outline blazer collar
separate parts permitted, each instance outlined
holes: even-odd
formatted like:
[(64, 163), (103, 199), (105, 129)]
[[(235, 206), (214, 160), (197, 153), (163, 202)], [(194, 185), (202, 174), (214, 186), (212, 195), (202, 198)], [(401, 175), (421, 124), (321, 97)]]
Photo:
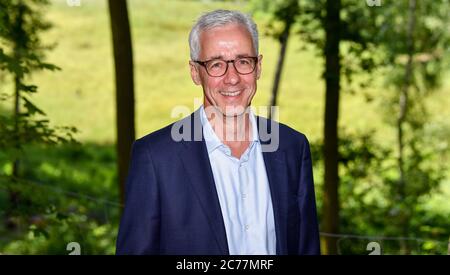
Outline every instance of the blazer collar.
[(200, 119), (200, 114), (199, 109), (188, 117), (183, 125), (190, 128), (190, 141), (183, 141), (179, 155), (181, 159), (191, 185), (200, 203), (201, 207), (207, 218), (220, 250), (222, 254), (229, 254), (225, 227), (216, 188), (205, 142), (202, 131), (202, 125)]

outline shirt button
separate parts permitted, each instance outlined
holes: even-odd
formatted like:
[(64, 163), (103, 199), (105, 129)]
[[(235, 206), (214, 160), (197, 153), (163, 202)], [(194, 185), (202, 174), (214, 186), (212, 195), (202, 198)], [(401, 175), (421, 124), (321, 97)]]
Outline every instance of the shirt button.
[(249, 229), (249, 225), (245, 225), (245, 230), (248, 231)]
[(243, 194), (242, 197), (244, 199), (246, 199), (247, 195), (245, 194)]

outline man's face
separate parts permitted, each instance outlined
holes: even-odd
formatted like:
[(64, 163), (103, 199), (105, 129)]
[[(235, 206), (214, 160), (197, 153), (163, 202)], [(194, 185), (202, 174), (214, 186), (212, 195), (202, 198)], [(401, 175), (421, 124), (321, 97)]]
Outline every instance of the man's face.
[[(204, 108), (212, 106), (225, 116), (231, 116), (242, 115), (247, 107), (251, 104), (251, 101), (256, 92), (257, 84), (261, 70), (261, 62), (262, 56), (259, 56), (255, 69), (252, 73), (243, 75), (237, 72), (232, 63), (228, 63), (228, 69), (224, 75), (219, 77), (215, 77), (208, 75), (206, 68), (191, 61), (190, 64), (192, 78), (195, 84), (202, 85), (204, 93)], [(244, 26), (236, 24), (231, 24), (225, 26), (203, 31), (200, 36), (200, 49), (199, 61), (205, 61), (213, 59), (233, 60), (239, 57), (247, 57), (256, 55), (252, 42), (251, 35)]]

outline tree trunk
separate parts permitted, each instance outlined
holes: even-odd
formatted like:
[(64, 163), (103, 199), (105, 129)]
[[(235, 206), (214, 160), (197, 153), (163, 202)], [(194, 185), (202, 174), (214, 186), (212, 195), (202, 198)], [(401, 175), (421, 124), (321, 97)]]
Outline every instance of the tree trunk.
[[(24, 29), (24, 19), (25, 7), (20, 0), (17, 4), (17, 14), (14, 23), (13, 28), (15, 32), (13, 51), (14, 60), (20, 62), (22, 59), (22, 54), (23, 50), (26, 46), (26, 35)], [(20, 136), (21, 138), (19, 119), (20, 121), (20, 99), (21, 93), (22, 75), (16, 72), (14, 75), (14, 95), (13, 118), (14, 122), (15, 150), (20, 150), (21, 146)], [(10, 207), (6, 213), (6, 225), (8, 229), (13, 230), (17, 228), (17, 224), (14, 220), (15, 211), (19, 208), (20, 198), (20, 193), (17, 188), (9, 188), (9, 197)], [(20, 167), (20, 161), (18, 157), (15, 157), (12, 161), (12, 169), (11, 178), (12, 183), (17, 183), (20, 176), (19, 165)]]
[[(325, 23), (326, 37), (325, 52), (326, 66), (325, 70), (326, 90), (325, 116), (324, 133), (324, 158), (325, 170), (324, 179), (323, 230), (327, 233), (335, 234), (339, 233), (339, 205), (338, 188), (339, 184), (338, 165), (339, 156), (338, 149), (338, 124), (339, 104), (340, 82), (340, 58), (339, 54), (340, 34), (340, 12), (341, 4), (340, 0), (327, 0), (326, 5), (326, 14)], [(325, 248), (324, 250), (326, 254), (337, 254), (337, 240), (332, 237), (328, 236), (325, 239)]]
[(135, 138), (135, 130), (134, 119), (135, 115), (134, 98), (134, 82), (133, 65), (132, 42), (126, 0), (108, 0), (112, 35), (115, 67), (116, 103), (117, 145), (118, 175), (120, 193), (120, 199), (123, 206), (124, 200), (125, 183), (130, 159), (130, 150)]
[(285, 58), (286, 51), (292, 22), (286, 22), (286, 25), (279, 39), (280, 45), (281, 46), (278, 60), (274, 79), (274, 83), (272, 89), (271, 97), (269, 105), (268, 116), (269, 119), (272, 119), (272, 115), (271, 108), (272, 106), (276, 106), (277, 102), (277, 96), (279, 88), (279, 83), (280, 83), (283, 66)]
[[(16, 74), (14, 77), (14, 85), (15, 83), (14, 90), (14, 111), (13, 115), (14, 121), (14, 126), (15, 144), (15, 148), (17, 151), (20, 147), (20, 131), (19, 126), (20, 104), (20, 87), (21, 79)], [(12, 174), (13, 180), (16, 180), (19, 176), (19, 160), (20, 159), (16, 158), (13, 161), (12, 170)]]
[[(407, 120), (408, 100), (408, 92), (411, 85), (411, 81), (413, 68), (414, 46), (414, 36), (415, 22), (416, 0), (409, 0), (407, 39), (406, 43), (407, 45), (407, 57), (408, 55), (407, 63), (405, 67), (405, 74), (403, 86), (400, 92), (399, 101), (399, 114), (397, 122), (398, 133), (397, 138), (399, 155), (398, 156), (399, 180), (399, 186), (398, 190), (400, 199), (400, 204), (406, 197), (405, 188), (406, 182), (405, 178), (404, 159), (404, 144), (405, 146), (403, 127)], [(409, 227), (410, 219), (409, 214), (403, 213), (400, 223), (403, 236), (407, 236), (409, 232)], [(406, 241), (402, 241), (401, 246), (402, 254), (410, 254), (410, 249)]]

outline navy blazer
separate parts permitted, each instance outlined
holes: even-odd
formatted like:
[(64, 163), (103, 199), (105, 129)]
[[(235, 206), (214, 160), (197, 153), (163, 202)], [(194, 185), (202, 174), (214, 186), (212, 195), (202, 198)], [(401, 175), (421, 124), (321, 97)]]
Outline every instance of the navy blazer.
[[(116, 254), (225, 255), (229, 254), (225, 228), (204, 138), (199, 141), (174, 141), (171, 135), (173, 123), (138, 140), (133, 144), (130, 168), (126, 186), (126, 201), (121, 220), (116, 247)], [(276, 236), (276, 251), (278, 255), (291, 254), (320, 254), (320, 248), (310, 150), (308, 141), (304, 135), (280, 123), (279, 128), (279, 148), (273, 152), (263, 152), (273, 205)], [(192, 125), (200, 125), (198, 110), (183, 120), (190, 119)], [(257, 116), (258, 130), (263, 122), (269, 130), (271, 123), (277, 123)]]

